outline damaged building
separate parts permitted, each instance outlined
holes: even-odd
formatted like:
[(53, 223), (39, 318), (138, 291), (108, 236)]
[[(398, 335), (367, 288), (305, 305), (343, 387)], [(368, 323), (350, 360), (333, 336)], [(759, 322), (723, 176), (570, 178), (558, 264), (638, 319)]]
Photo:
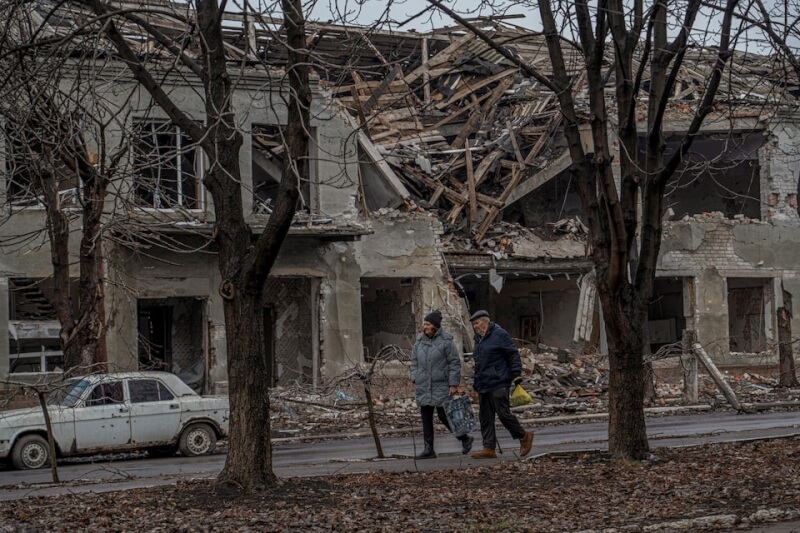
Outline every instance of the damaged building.
[[(309, 179), (301, 186), (301, 205), (263, 295), (264, 351), (272, 385), (319, 384), (392, 345), (410, 350), (424, 314), (437, 307), (459, 343), (469, 349), (468, 315), (483, 307), (522, 344), (604, 353), (606, 349), (581, 205), (570, 171), (555, 95), (461, 26), (423, 32), (386, 32), (324, 24), (309, 24), (307, 42), (315, 61)], [(742, 61), (727, 82), (738, 101), (722, 102), (732, 110), (710, 121), (668, 191), (665, 232), (649, 326), (652, 350), (680, 341), (689, 330), (721, 364), (775, 364), (780, 327), (797, 337), (800, 315), (791, 308), (800, 289), (800, 222), (797, 211), (800, 141), (800, 120), (791, 100), (762, 105), (775, 89), (759, 64)], [(127, 77), (123, 83), (116, 73), (117, 86), (105, 96), (125, 110), (133, 135), (124, 190), (109, 207), (109, 219), (125, 212), (124, 228), (104, 244), (108, 361), (117, 369), (162, 369), (174, 372), (202, 392), (225, 392), (227, 374), (221, 281), (212, 241), (214, 215), (201, 179), (206, 158)], [(45, 233), (22, 243), (18, 236), (42, 230), (44, 217), (41, 201), (30, 195), (7, 134), (2, 164), (5, 224), (0, 227), (0, 378), (59, 371), (58, 325), (52, 305), (52, 267)], [(284, 164), (281, 134), (287, 117), (279, 23), (229, 14), (225, 27), (232, 70), (239, 80), (234, 104), (245, 141), (240, 155), (245, 211), (253, 232), (262, 232), (271, 211)], [(501, 21), (484, 21), (481, 28), (547, 75), (549, 58), (542, 36)], [(704, 70), (688, 70), (670, 112), (668, 129), (677, 137), (685, 130)], [(205, 106), (198, 91), (169, 74), (163, 82), (188, 114), (202, 118)], [(569, 58), (576, 96), (586, 98), (578, 54)], [(161, 13), (150, 18), (157, 27), (174, 31), (176, 21)], [(791, 322), (778, 324), (778, 309), (790, 310)]]

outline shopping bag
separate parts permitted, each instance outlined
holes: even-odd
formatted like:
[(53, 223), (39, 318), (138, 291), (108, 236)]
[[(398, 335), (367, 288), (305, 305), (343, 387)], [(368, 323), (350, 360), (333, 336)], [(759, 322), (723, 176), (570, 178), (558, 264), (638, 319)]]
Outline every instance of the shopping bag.
[(510, 403), (512, 407), (522, 406), (530, 403), (533, 401), (531, 396), (518, 384), (513, 391), (510, 398)]
[(476, 427), (476, 418), (470, 400), (468, 396), (453, 396), (444, 402), (443, 407), (451, 430), (454, 436), (460, 437), (469, 433)]

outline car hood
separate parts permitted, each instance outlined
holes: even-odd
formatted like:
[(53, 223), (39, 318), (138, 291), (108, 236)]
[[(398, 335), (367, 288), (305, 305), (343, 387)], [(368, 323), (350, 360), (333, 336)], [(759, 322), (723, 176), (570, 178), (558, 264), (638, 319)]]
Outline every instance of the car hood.
[(21, 427), (22, 426), (33, 426), (44, 425), (44, 417), (40, 407), (33, 407), (0, 412), (0, 429)]

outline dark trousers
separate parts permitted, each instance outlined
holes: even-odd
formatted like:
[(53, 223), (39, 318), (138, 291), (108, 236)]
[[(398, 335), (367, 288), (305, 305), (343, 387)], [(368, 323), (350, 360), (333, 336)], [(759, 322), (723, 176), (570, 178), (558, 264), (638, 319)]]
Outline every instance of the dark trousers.
[[(423, 440), (426, 445), (433, 446), (434, 440), (433, 414), (435, 409), (439, 419), (445, 426), (448, 430), (452, 431), (449, 424), (443, 407), (425, 406), (420, 406), (420, 410), (423, 429)], [(457, 438), (462, 441), (468, 437), (465, 435)]]
[(502, 424), (510, 433), (513, 439), (520, 439), (526, 434), (515, 415), (510, 412), (509, 389), (504, 387), (485, 394), (479, 394), (479, 416), (483, 445), (484, 448), (495, 449), (497, 442), (495, 427), (495, 416), (497, 416)]

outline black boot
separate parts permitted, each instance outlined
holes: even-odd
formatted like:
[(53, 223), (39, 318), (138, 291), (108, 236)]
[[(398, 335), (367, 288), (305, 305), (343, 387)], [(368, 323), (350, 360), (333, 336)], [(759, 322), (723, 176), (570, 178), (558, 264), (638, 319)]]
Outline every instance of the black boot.
[(433, 444), (427, 444), (426, 442), (423, 452), (416, 456), (415, 459), (419, 460), (436, 458), (436, 454), (433, 448)]
[(472, 445), (474, 441), (474, 437), (469, 435), (465, 435), (460, 438), (462, 445), (462, 454), (466, 455), (471, 451)]

